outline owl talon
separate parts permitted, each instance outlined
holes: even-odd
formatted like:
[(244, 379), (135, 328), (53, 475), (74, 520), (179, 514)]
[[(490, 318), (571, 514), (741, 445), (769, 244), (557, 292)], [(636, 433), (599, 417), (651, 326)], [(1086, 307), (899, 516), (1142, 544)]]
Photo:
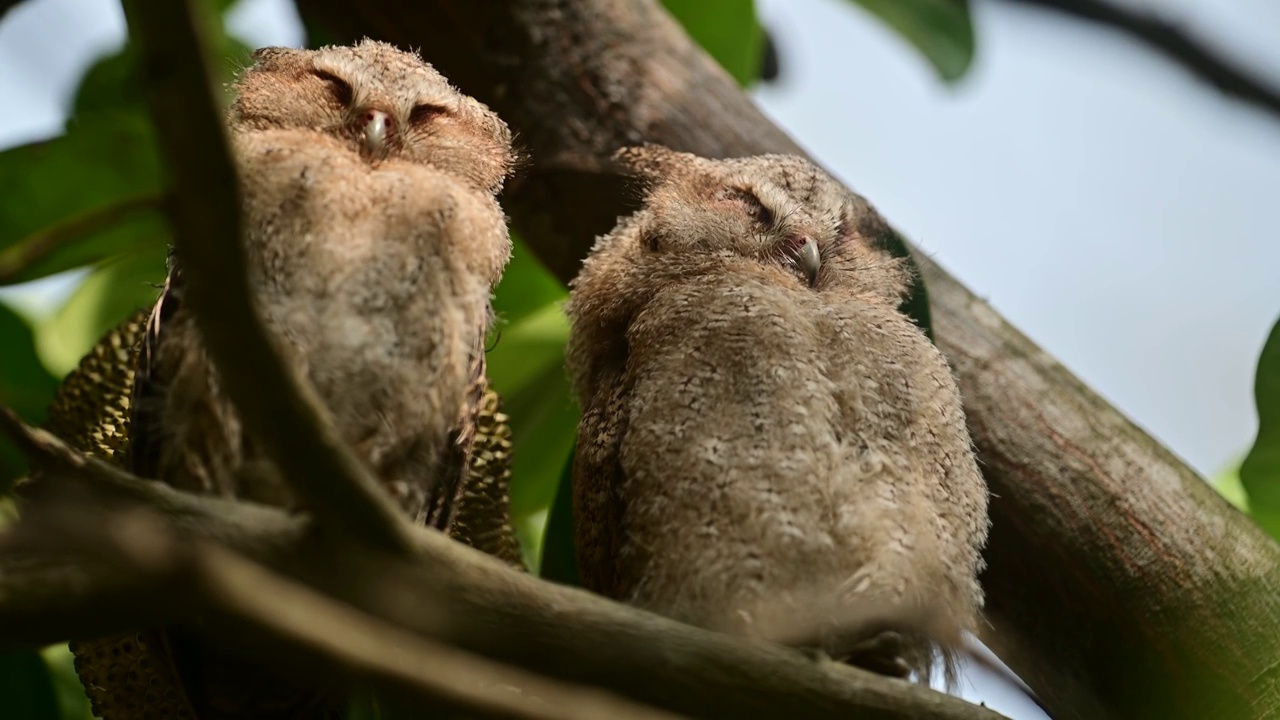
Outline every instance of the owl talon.
[(910, 674), (911, 668), (903, 656), (904, 638), (900, 633), (893, 631), (884, 631), (855, 645), (846, 658), (846, 662), (857, 667), (891, 677), (905, 678)]

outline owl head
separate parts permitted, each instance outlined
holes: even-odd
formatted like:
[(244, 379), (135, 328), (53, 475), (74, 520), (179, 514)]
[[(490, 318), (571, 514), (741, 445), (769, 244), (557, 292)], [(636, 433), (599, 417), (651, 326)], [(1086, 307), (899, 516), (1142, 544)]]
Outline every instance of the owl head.
[(792, 155), (767, 155), (716, 161), (651, 145), (622, 149), (614, 157), (626, 172), (638, 180), (644, 194), (641, 209), (598, 242), (574, 285), (578, 296), (594, 295), (593, 280), (602, 279), (601, 294), (616, 296), (608, 302), (611, 310), (621, 310), (625, 285), (661, 282), (695, 275), (746, 270), (772, 282), (805, 292), (845, 292), (898, 304), (907, 290), (909, 277), (906, 265), (880, 245), (880, 237), (889, 230), (865, 202), (808, 160)]
[(436, 70), (413, 53), (404, 52), (388, 44), (365, 39), (355, 46), (330, 46), (314, 50), (268, 47), (253, 52), (254, 62), (235, 83), (237, 97), (229, 111), (229, 124), (233, 130), (301, 129), (333, 136), (372, 163), (396, 160), (424, 164), (458, 176), (479, 189), (496, 194), (512, 166), (511, 135), (505, 123), (480, 102), (458, 91)]
[(654, 145), (623, 149), (614, 158), (638, 182), (644, 196), (641, 208), (598, 241), (575, 281), (567, 310), (574, 327), (569, 358), (583, 376), (592, 376), (598, 358), (617, 353), (630, 320), (667, 284), (727, 277), (770, 284), (795, 295), (818, 294), (857, 296), (860, 300), (897, 306), (906, 294), (910, 277), (908, 265), (879, 244), (889, 230), (865, 202), (808, 160), (791, 155), (768, 155), (716, 161)]

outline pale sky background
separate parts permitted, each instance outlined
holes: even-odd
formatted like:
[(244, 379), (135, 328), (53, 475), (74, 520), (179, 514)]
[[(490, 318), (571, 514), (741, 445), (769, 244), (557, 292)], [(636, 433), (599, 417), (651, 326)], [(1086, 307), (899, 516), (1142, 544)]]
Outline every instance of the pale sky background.
[[(783, 56), (782, 82), (755, 92), (765, 110), (849, 184), (872, 200), (890, 220), (1054, 356), (1203, 473), (1216, 473), (1249, 447), (1256, 429), (1251, 390), (1256, 358), (1280, 308), (1280, 239), (1274, 229), (1280, 197), (1280, 121), (1225, 98), (1124, 36), (995, 0), (973, 0), (980, 55), (969, 75), (955, 87), (943, 86), (913, 50), (868, 16), (842, 0), (756, 0)], [(32, 0), (12, 11), (0, 28), (0, 147), (58, 133), (76, 81), (85, 64), (122, 43), (124, 25), (115, 0)], [(1272, 0), (1151, 0), (1129, 4), (1160, 10), (1280, 83), (1280, 4)], [(232, 30), (251, 45), (298, 44), (302, 38), (290, 3), (283, 0), (243, 0), (233, 15)], [(1044, 717), (1025, 702), (981, 680), (963, 691), (1016, 718)], [(31, 296), (48, 303), (65, 290), (54, 284)]]

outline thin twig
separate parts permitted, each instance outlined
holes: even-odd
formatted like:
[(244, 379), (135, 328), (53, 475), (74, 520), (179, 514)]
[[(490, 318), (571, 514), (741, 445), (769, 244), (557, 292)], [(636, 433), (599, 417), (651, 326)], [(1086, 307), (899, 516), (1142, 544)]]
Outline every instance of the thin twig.
[(1061, 13), (1123, 32), (1160, 53), (1227, 95), (1256, 106), (1280, 118), (1280, 89), (1267, 83), (1255, 74), (1221, 57), (1175, 24), (1153, 14), (1098, 0), (1003, 0), (1009, 3), (1036, 7)]
[(341, 440), (316, 392), (287, 366), (255, 309), (248, 284), (244, 254), (240, 243), (241, 225), (237, 178), (210, 73), (201, 18), (189, 0), (145, 4), (134, 0), (125, 4), (132, 40), (140, 50), (146, 67), (153, 114), (174, 192), (170, 215), (187, 285), (185, 301), (194, 309), (203, 340), (216, 365), (225, 391), (235, 404), (248, 431), (256, 437), (316, 518), (321, 526), (394, 551), (407, 552), (411, 546), (406, 519), (369, 471)]

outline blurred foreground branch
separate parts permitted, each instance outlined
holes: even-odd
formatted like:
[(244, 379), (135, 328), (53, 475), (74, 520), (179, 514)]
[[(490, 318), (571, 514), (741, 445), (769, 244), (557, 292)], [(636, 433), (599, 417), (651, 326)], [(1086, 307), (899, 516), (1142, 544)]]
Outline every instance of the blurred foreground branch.
[[(388, 673), (387, 683), (408, 682), (395, 668), (375, 669), (363, 655), (338, 657), (335, 649), (303, 636), (293, 619), (283, 620), (264, 635), (251, 629), (268, 620), (244, 618), (251, 601), (260, 613), (276, 612), (258, 605), (297, 609), (260, 574), (248, 585), (216, 576), (194, 583), (173, 571), (173, 559), (163, 543), (137, 543), (139, 560), (103, 562), (111, 544), (93, 534), (93, 524), (106, 522), (112, 503), (163, 511), (166, 532), (179, 534), (175, 548), (221, 544), (308, 587), (306, 602), (326, 602), (318, 592), (378, 620), (354, 620), (375, 636), (386, 626), (571, 683), (598, 686), (644, 703), (694, 717), (757, 716), (996, 719), (998, 714), (918, 685), (884, 677), (777, 646), (746, 641), (694, 628), (575, 589), (539, 580), (428, 528), (412, 528), (413, 553), (409, 557), (345, 543), (313, 530), (310, 520), (269, 508), (197, 496), (131, 477), (80, 457), (48, 434), (6, 419), (0, 430), (18, 441), (45, 475), (40, 483), (59, 492), (36, 496), (0, 551), (0, 648), (37, 645), (187, 620), (207, 603), (238, 603), (239, 634), (257, 653), (259, 641), (268, 636), (319, 662), (318, 671), (340, 666), (347, 674)], [(52, 531), (40, 521), (78, 494), (95, 508), (69, 525), (79, 531)], [(319, 634), (334, 637), (325, 623), (313, 617)], [(535, 684), (527, 690), (549, 702), (548, 693)]]
[(1253, 72), (1224, 58), (1210, 49), (1207, 45), (1176, 25), (1149, 11), (1142, 11), (1104, 0), (1003, 0), (1007, 3), (1036, 7), (1061, 13), (1124, 33), (1155, 50), (1228, 96), (1253, 105), (1280, 119), (1280, 88), (1269, 84)]
[[(36, 516), (7, 537), (4, 548), (9, 554), (36, 558), (51, 545), (65, 557), (110, 568), (120, 581), (118, 587), (133, 586), (132, 603), (151, 620), (167, 617), (177, 621), (200, 617), (199, 627), (209, 640), (237, 647), (260, 663), (265, 660), (275, 667), (345, 685), (366, 681), (390, 696), (419, 703), (421, 707), (463, 713), (466, 717), (530, 720), (660, 720), (674, 716), (644, 708), (591, 689), (570, 686), (502, 665), (417, 636), (339, 603), (208, 542), (184, 540), (168, 527), (162, 516), (144, 510), (102, 511), (101, 507), (65, 503), (37, 508)], [(59, 601), (74, 600), (63, 612), (101, 613), (101, 598), (92, 593), (60, 593)]]
[[(988, 616), (997, 632), (987, 637), (1058, 718), (1263, 718), (1280, 705), (1280, 548), (1169, 452), (1090, 391), (941, 269), (925, 263), (936, 337), (959, 375), (972, 431), (991, 490), (994, 527), (987, 555)], [(530, 153), (530, 168), (503, 199), (524, 239), (563, 281), (573, 277), (595, 237), (607, 231), (635, 198), (609, 158), (617, 148), (648, 141), (714, 158), (803, 151), (757, 109), (724, 71), (705, 55), (653, 0), (511, 0), (501, 3), (389, 0), (298, 0), (305, 17), (344, 40), (368, 36), (416, 48), (465, 90), (492, 105), (520, 135)]]

